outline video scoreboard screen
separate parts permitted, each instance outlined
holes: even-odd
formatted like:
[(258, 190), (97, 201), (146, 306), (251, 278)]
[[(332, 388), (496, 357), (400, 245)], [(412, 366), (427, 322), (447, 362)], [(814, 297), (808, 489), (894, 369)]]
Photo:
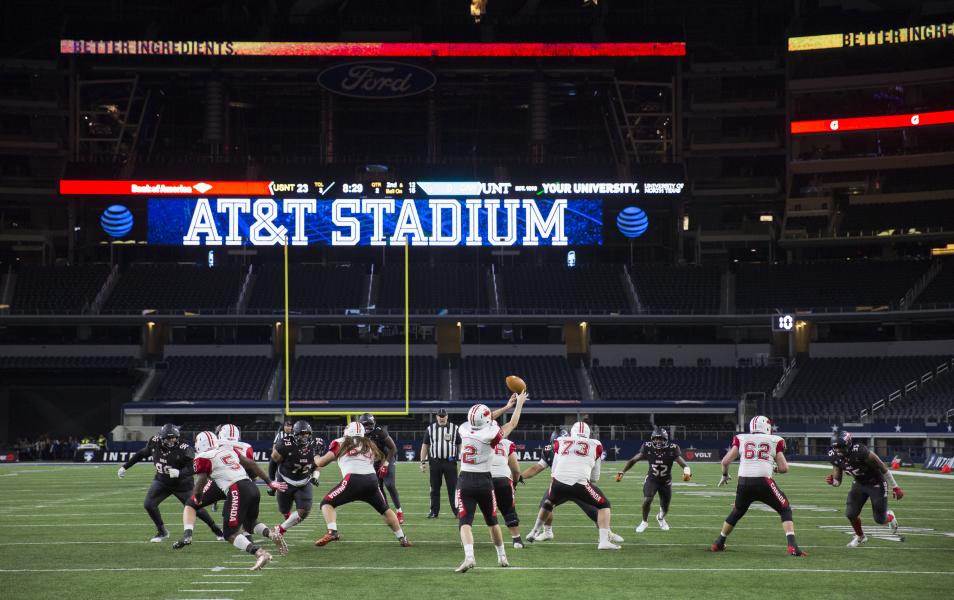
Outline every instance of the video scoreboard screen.
[(197, 181), (61, 180), (61, 196), (96, 197), (95, 208), (105, 241), (142, 241), (158, 245), (205, 246), (270, 246), (283, 245), (380, 246), (409, 244), (416, 246), (582, 246), (640, 237), (653, 227), (647, 212), (650, 205), (666, 206), (684, 190), (681, 178), (667, 177), (632, 182), (568, 181), (542, 182), (318, 179), (283, 181)]

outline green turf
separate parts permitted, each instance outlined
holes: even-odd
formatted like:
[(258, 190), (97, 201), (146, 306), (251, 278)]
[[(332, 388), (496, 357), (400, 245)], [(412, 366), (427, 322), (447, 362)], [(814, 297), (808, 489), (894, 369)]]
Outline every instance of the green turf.
[[(842, 513), (846, 490), (824, 486), (822, 469), (797, 468), (777, 479), (793, 503), (798, 542), (811, 556), (797, 559), (787, 556), (778, 517), (752, 509), (729, 539), (729, 552), (714, 555), (707, 550), (731, 504), (732, 488), (717, 488), (718, 465), (693, 465), (696, 487), (676, 485), (670, 516), (671, 532), (660, 532), (653, 519), (649, 531), (636, 535), (643, 468), (639, 465), (621, 484), (612, 481), (617, 465), (605, 465), (601, 486), (613, 503), (613, 529), (626, 539), (621, 552), (596, 551), (596, 529), (572, 503), (556, 511), (555, 540), (508, 552), (513, 569), (498, 569), (485, 527), (476, 527), (478, 569), (462, 576), (452, 572), (463, 557), (455, 521), (445, 505), (439, 520), (427, 520), (428, 482), (415, 465), (401, 464), (397, 478), (406, 514), (405, 531), (416, 547), (403, 549), (369, 506), (354, 503), (339, 510), (341, 541), (319, 549), (310, 543), (325, 529), (318, 511), (288, 534), (291, 551), (260, 574), (247, 572), (251, 559), (229, 545), (215, 542), (200, 521), (193, 546), (177, 553), (169, 543), (147, 544), (153, 528), (141, 505), (151, 474), (147, 464), (135, 467), (123, 481), (116, 478), (116, 466), (46, 466), (29, 464), (0, 467), (0, 557), (0, 597), (5, 599), (80, 598), (289, 598), (294, 596), (431, 600), (435, 598), (534, 598), (581, 593), (593, 598), (643, 597), (766, 598), (949, 597), (954, 583), (954, 481), (898, 476), (907, 496), (892, 504), (903, 527), (910, 528), (903, 543), (873, 538), (864, 548), (847, 549), (848, 534), (821, 525), (847, 526)], [(518, 505), (527, 533), (546, 482), (546, 472), (518, 489)], [(174, 537), (181, 531), (181, 505), (172, 497), (160, 507)], [(271, 526), (280, 519), (273, 499), (263, 494), (262, 517)], [(322, 492), (336, 482), (337, 470), (330, 466), (323, 475)], [(867, 506), (862, 520), (871, 526)]]

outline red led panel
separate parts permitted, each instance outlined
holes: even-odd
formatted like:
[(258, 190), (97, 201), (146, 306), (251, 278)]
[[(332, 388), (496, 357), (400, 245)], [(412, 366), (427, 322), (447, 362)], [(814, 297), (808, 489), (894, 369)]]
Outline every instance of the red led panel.
[(218, 196), (247, 195), (268, 196), (273, 195), (270, 189), (271, 182), (264, 181), (142, 181), (118, 180), (60, 180), (60, 195), (115, 195), (170, 196), (198, 196), (209, 195)]
[(836, 132), (911, 127), (946, 124), (954, 123), (954, 110), (881, 116), (844, 118), (824, 120), (792, 121), (790, 130), (792, 135), (816, 133), (829, 133)]

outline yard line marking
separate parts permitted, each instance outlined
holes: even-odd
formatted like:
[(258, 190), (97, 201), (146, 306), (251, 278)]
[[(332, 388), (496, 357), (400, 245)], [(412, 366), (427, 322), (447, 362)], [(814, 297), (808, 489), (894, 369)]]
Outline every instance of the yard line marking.
[[(895, 474), (904, 475), (915, 477), (950, 480), (954, 482), (954, 475), (948, 475), (937, 473), (910, 472), (902, 471), (893, 471)], [(789, 465), (816, 469), (831, 469), (830, 465), (788, 462)]]
[(220, 584), (245, 584), (249, 582), (245, 581), (233, 581), (217, 580), (213, 582), (207, 581), (194, 581), (189, 583), (195, 585), (197, 584), (199, 585)]
[(239, 574), (208, 574), (202, 576), (204, 577), (261, 577), (261, 574)]
[[(870, 545), (865, 547), (866, 549), (893, 550), (954, 551), (954, 547), (923, 547)], [(643, 543), (634, 541), (633, 545), (637, 547), (698, 547), (708, 549), (709, 543)], [(597, 541), (589, 542), (560, 542), (549, 541), (545, 542), (535, 542), (533, 546), (549, 546), (553, 545), (584, 546), (595, 545)], [(423, 540), (413, 539), (412, 544), (419, 544), (450, 545), (460, 546), (459, 540)], [(336, 543), (347, 544), (388, 544), (393, 542), (381, 540), (340, 540)], [(799, 545), (807, 549), (829, 548), (834, 549), (846, 548), (844, 544), (838, 545)], [(744, 547), (782, 548), (785, 544), (751, 544), (745, 543)], [(475, 541), (475, 545), (492, 545), (490, 541)], [(623, 544), (630, 544), (629, 539), (636, 540), (640, 537), (628, 538)]]

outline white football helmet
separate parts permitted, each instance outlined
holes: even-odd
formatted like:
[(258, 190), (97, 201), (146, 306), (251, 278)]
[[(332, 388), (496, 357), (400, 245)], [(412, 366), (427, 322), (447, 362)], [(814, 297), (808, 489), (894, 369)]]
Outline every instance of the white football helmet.
[(772, 434), (772, 420), (765, 416), (760, 415), (752, 418), (749, 423), (749, 427), (750, 433)]
[(241, 435), (240, 430), (237, 426), (230, 424), (223, 424), (218, 431), (218, 437), (223, 440), (234, 442), (241, 442)]
[(344, 435), (346, 437), (363, 437), (365, 434), (365, 429), (363, 425), (358, 421), (354, 421), (349, 424), (345, 430)]
[(210, 431), (202, 431), (196, 435), (195, 442), (195, 449), (197, 453), (203, 453), (215, 449), (219, 443), (218, 439), (214, 433)]
[(590, 433), (591, 431), (589, 425), (584, 422), (580, 421), (573, 424), (570, 433), (571, 437), (586, 438), (590, 438)]
[(472, 406), (468, 413), (468, 422), (474, 430), (480, 430), (487, 426), (492, 420), (492, 414), (489, 408), (483, 404), (477, 404)]

